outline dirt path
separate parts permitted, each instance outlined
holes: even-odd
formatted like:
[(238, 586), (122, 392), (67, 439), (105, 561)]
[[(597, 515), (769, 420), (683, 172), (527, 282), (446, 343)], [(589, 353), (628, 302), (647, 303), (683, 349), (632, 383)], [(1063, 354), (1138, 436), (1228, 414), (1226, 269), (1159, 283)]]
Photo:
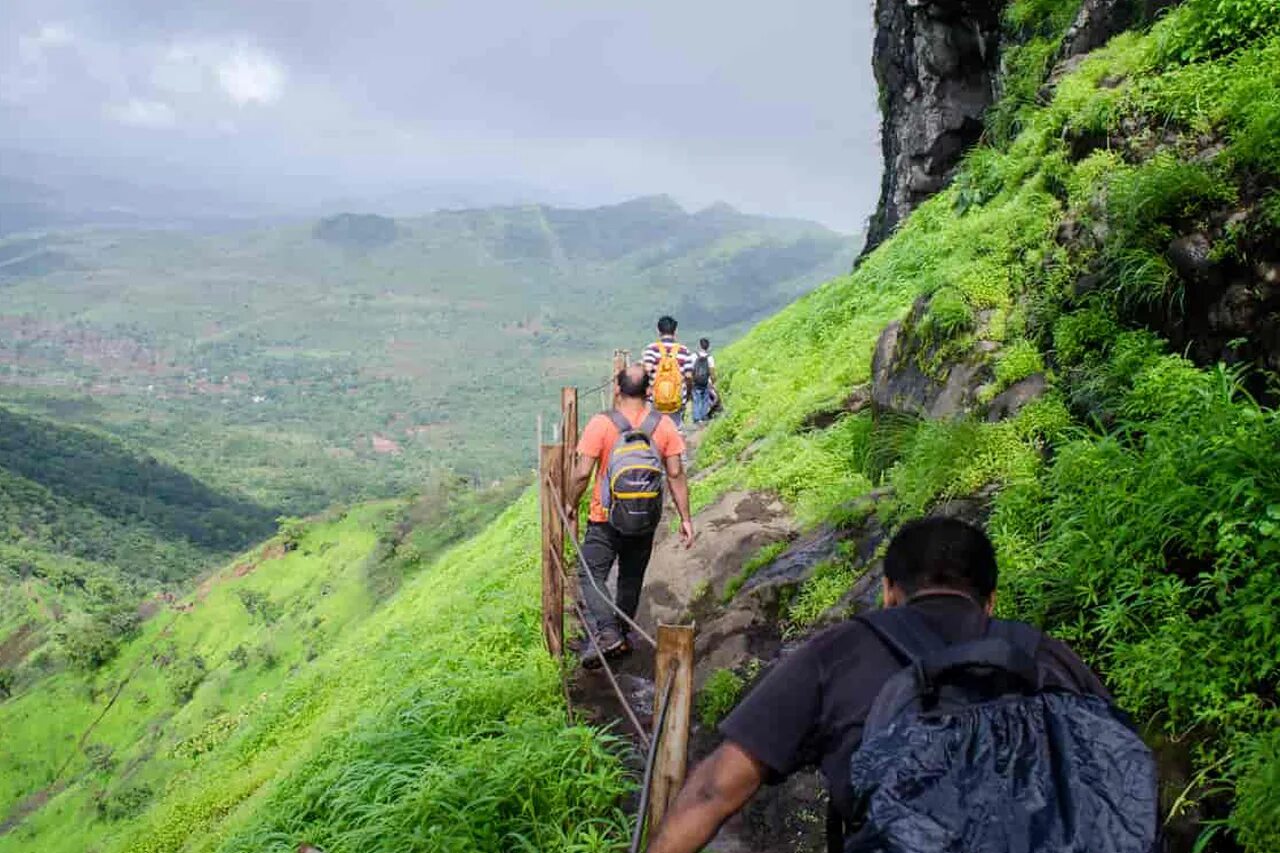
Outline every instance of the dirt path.
[[(742, 666), (754, 658), (771, 662), (782, 646), (776, 622), (755, 596), (741, 596), (726, 606), (720, 600), (729, 581), (740, 573), (743, 564), (768, 544), (796, 539), (799, 531), (783, 504), (774, 497), (738, 490), (724, 495), (695, 518), (698, 539), (693, 548), (686, 551), (666, 524), (657, 537), (636, 620), (651, 634), (659, 623), (697, 624), (698, 632), (695, 647), (695, 688), (699, 688), (718, 669)], [(799, 774), (784, 785), (769, 788), (757, 796), (749, 808), (728, 823), (707, 850), (717, 853), (798, 853), (821, 850), (824, 797), (815, 774)], [(577, 671), (572, 682), (572, 697), (579, 713), (597, 724), (616, 723), (623, 733), (622, 712), (604, 674)], [(616, 667), (621, 688), (643, 725), (650, 726), (653, 699), (652, 654), (643, 646)], [(691, 734), (691, 763), (702, 758), (718, 745), (718, 735), (695, 720)]]

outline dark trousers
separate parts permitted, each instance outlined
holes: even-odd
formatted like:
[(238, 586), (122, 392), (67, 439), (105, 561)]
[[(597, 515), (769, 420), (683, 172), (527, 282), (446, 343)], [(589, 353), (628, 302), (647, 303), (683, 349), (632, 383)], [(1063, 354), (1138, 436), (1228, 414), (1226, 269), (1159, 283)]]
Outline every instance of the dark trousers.
[[(616, 590), (616, 605), (632, 619), (637, 610), (645, 573), (653, 545), (653, 535), (634, 537), (623, 537), (609, 523), (589, 522), (582, 545), (582, 555), (596, 583), (607, 594), (607, 580), (616, 559), (618, 566)], [(579, 581), (585, 601), (587, 617), (596, 633), (607, 628), (623, 633), (626, 628), (605, 598), (600, 595), (580, 564), (579, 569)]]

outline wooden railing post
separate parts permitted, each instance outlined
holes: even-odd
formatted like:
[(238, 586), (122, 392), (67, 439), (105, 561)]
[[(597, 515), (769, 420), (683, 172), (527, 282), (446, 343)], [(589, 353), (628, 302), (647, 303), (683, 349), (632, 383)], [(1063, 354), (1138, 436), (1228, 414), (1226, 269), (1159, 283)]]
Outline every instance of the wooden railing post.
[[(562, 387), (561, 404), (562, 417), (561, 421), (562, 463), (562, 476), (561, 485), (567, 496), (577, 464), (577, 446), (579, 438), (578, 391), (577, 387)], [(579, 534), (577, 519), (572, 517), (570, 530), (565, 532), (576, 542)]]
[(687, 762), (688, 740), (693, 698), (693, 671), (694, 627), (663, 625), (658, 626), (655, 666), (654, 715), (655, 722), (661, 711), (659, 706), (669, 681), (672, 687), (662, 731), (653, 733), (653, 737), (658, 740), (653, 769), (648, 824), (650, 833), (656, 832), (668, 808), (684, 783)]
[(543, 444), (540, 449), (540, 480), (542, 588), (542, 623), (545, 643), (552, 656), (558, 659), (562, 657), (564, 644), (564, 590), (560, 565), (564, 552), (564, 528), (556, 503), (565, 492), (563, 480), (563, 446), (558, 444)]
[[(579, 440), (578, 391), (577, 387), (563, 387), (561, 396), (562, 418), (562, 479), (559, 485), (566, 500), (570, 494), (575, 470), (578, 462), (577, 445)], [(583, 601), (576, 572), (568, 571), (567, 591), (574, 601)], [(574, 548), (579, 547), (580, 525), (577, 515), (571, 515), (569, 527), (564, 534), (571, 539)]]

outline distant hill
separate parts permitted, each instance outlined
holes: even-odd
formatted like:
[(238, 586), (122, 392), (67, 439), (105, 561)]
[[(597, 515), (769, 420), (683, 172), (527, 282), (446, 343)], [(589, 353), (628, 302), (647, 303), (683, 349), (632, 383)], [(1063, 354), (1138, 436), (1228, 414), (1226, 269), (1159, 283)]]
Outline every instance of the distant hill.
[(389, 218), (372, 214), (354, 214), (346, 213), (326, 218), (317, 223), (312, 232), (316, 239), (341, 247), (361, 249), (371, 249), (394, 241), (398, 235), (399, 231), (395, 221)]
[[(178, 229), (83, 230), (32, 234), (0, 241), (0, 400), (34, 415), (106, 431), (151, 451), (218, 490), (245, 493), (277, 512), (306, 513), (334, 502), (404, 493), (445, 466), (481, 482), (500, 478), (533, 461), (535, 415), (550, 415), (561, 384), (598, 385), (615, 347), (642, 348), (659, 314), (675, 313), (685, 339), (709, 335), (717, 345), (818, 284), (849, 269), (860, 241), (808, 222), (745, 215), (724, 204), (689, 213), (667, 196), (653, 196), (589, 210), (533, 205), (446, 211), (404, 220), (350, 212), (315, 221), (210, 234)], [(583, 402), (584, 411), (600, 404), (595, 396)]]

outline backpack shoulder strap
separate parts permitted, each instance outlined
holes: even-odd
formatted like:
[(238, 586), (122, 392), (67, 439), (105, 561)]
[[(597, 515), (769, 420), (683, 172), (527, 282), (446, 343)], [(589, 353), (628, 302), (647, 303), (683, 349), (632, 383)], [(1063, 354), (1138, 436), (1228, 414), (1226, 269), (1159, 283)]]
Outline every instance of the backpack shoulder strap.
[(990, 620), (985, 637), (952, 645), (941, 651), (931, 655), (919, 665), (927, 683), (935, 682), (950, 670), (980, 667), (1001, 669), (1017, 677), (1028, 687), (1034, 690), (1042, 690), (1043, 680), (1035, 661), (1035, 654), (1040, 642), (1040, 633), (1030, 626), (1001, 620)]
[(605, 413), (622, 436), (629, 432), (635, 429), (625, 416), (615, 408)]
[(1015, 621), (995, 619), (991, 619), (988, 624), (987, 635), (1001, 638), (1020, 649), (1031, 658), (1035, 659), (1045, 635), (1038, 629), (1026, 623)]
[(661, 422), (662, 413), (651, 409), (637, 429), (644, 434), (647, 438), (652, 439), (655, 432)]
[(924, 658), (944, 650), (947, 646), (946, 642), (933, 631), (921, 615), (909, 606), (899, 606), (859, 615), (854, 618), (867, 626), (891, 651), (904, 665), (915, 664)]

